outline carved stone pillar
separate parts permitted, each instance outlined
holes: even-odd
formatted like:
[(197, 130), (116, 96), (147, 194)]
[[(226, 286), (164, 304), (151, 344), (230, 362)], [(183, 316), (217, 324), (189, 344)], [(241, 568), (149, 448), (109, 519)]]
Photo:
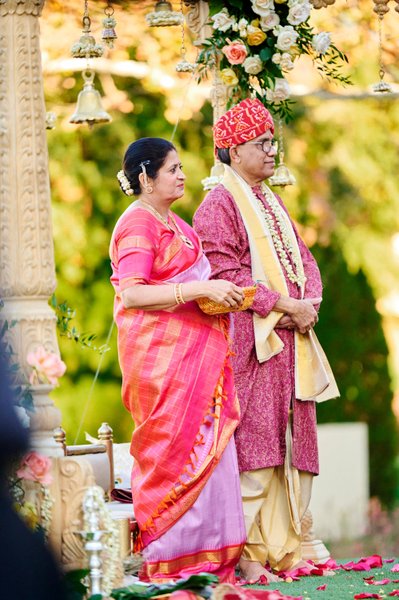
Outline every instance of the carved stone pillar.
[[(16, 321), (16, 325), (10, 330), (10, 341), (21, 369), (19, 374), (20, 382), (25, 383), (30, 375), (26, 360), (27, 353), (42, 344), (48, 351), (58, 353), (54, 311), (48, 306), (48, 300), (55, 288), (55, 272), (53, 251), (47, 145), (45, 125), (45, 110), (39, 40), (39, 19), (45, 0), (0, 0), (0, 294), (6, 304), (0, 315), (0, 320)], [(52, 436), (53, 429), (60, 425), (60, 413), (45, 392), (52, 391), (48, 386), (39, 386), (34, 391), (36, 410), (32, 425), (32, 446), (41, 452), (50, 455), (60, 455), (61, 451)]]
[(321, 540), (316, 538), (313, 528), (313, 518), (310, 510), (308, 509), (305, 513), (302, 519), (301, 545), (302, 551), (302, 558), (305, 560), (311, 560), (315, 563), (323, 563), (331, 558), (329, 551)]

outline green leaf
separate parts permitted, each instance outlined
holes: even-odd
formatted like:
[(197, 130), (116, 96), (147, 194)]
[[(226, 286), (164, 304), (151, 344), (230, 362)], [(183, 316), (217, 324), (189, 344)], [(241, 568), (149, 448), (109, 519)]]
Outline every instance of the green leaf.
[(271, 48), (265, 47), (260, 51), (259, 55), (261, 60), (264, 62), (268, 61), (268, 59), (270, 59), (273, 54), (273, 50)]

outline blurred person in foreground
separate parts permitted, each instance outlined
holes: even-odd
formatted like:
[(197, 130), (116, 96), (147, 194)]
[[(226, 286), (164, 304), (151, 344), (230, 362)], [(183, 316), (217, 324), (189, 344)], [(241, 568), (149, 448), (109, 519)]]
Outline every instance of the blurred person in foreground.
[(130, 447), (134, 460), (132, 475), (132, 492), (134, 512), (140, 531), (136, 549), (143, 548), (143, 565), (140, 575), (141, 580), (159, 582), (177, 579), (201, 572), (218, 575), (221, 581), (235, 582), (235, 570), (245, 539), (234, 432), (239, 420), (239, 406), (233, 383), (228, 336), (229, 318), (203, 314), (195, 299), (206, 297), (230, 307), (237, 307), (244, 300), (241, 287), (226, 281), (209, 281), (210, 267), (197, 235), (191, 227), (170, 210), (172, 203), (183, 195), (185, 178), (177, 151), (171, 143), (161, 138), (142, 138), (132, 143), (127, 149), (118, 179), (124, 194), (137, 197), (116, 222), (111, 241), (110, 252), (113, 273), (111, 279), (115, 292), (114, 316), (118, 329), (118, 352), (122, 375), (122, 395), (125, 406), (131, 412), (135, 426)]
[(300, 237), (281, 200), (263, 182), (274, 173), (277, 149), (274, 138), (274, 125), (271, 115), (258, 99), (246, 99), (230, 109), (214, 125), (214, 138), (217, 157), (225, 167), (221, 183), (209, 192), (194, 216), (194, 225), (211, 265), (213, 278), (228, 280), (242, 287), (258, 284), (252, 308), (234, 314), (233, 370), (241, 411), (240, 423), (235, 435), (248, 540), (239, 564), (246, 580), (253, 583), (263, 576), (269, 581), (277, 579), (269, 569), (277, 572), (301, 566), (301, 520), (309, 504), (313, 476), (319, 474), (315, 402), (330, 399), (339, 395), (331, 370), (314, 332), (322, 291), (320, 272), (312, 255)]
[[(7, 477), (14, 462), (28, 450), (28, 431), (22, 425), (15, 409), (11, 390), (8, 384), (6, 365), (0, 360), (0, 522), (1, 541), (0, 546), (0, 599), (12, 598), (14, 600), (67, 600), (61, 573), (50, 551), (40, 534), (30, 530), (13, 509), (11, 498), (8, 491), (8, 482)], [(0, 350), (0, 357), (4, 355)]]

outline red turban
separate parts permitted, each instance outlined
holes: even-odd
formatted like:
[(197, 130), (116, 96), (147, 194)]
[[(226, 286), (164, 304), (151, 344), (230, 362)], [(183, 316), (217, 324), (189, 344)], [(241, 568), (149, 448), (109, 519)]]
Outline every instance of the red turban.
[(247, 98), (234, 106), (218, 119), (213, 128), (215, 144), (216, 148), (227, 148), (244, 143), (257, 137), (269, 130), (274, 134), (274, 126), (273, 119), (270, 113), (262, 103), (257, 99), (253, 99)]

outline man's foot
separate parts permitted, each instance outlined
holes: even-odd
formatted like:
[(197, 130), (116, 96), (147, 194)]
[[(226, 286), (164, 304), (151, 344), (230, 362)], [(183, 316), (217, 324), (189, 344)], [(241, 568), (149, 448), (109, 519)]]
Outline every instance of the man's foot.
[(264, 578), (266, 584), (273, 582), (282, 581), (277, 575), (275, 575), (262, 566), (261, 563), (244, 559), (240, 559), (239, 565), (243, 578), (250, 584), (254, 584), (258, 582), (262, 578)]

